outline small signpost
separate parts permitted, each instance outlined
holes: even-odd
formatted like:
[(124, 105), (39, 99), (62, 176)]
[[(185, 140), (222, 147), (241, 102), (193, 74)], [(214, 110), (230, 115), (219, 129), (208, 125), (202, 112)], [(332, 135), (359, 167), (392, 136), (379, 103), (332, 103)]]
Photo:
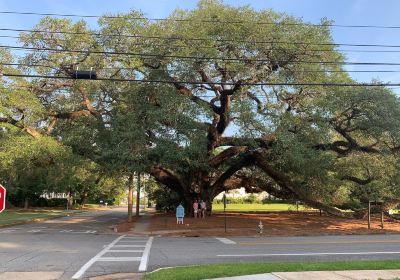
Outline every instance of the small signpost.
[(0, 187), (0, 213), (4, 211), (5, 210), (6, 194), (6, 190), (1, 184)]

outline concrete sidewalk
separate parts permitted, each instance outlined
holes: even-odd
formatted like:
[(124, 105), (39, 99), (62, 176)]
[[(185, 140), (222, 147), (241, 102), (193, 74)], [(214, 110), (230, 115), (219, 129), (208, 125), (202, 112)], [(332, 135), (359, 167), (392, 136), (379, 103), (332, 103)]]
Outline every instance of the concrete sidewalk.
[(297, 272), (281, 272), (261, 274), (250, 275), (231, 277), (221, 278), (217, 278), (213, 280), (297, 280), (301, 279), (314, 280), (361, 280), (395, 279), (400, 278), (400, 270), (348, 270), (346, 271), (319, 271)]

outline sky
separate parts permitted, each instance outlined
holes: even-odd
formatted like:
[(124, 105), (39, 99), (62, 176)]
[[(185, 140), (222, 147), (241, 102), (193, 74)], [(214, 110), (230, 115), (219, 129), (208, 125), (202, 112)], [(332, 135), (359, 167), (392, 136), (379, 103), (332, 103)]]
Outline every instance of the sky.
[[(337, 0), (333, 1), (327, 0), (227, 0), (223, 3), (239, 7), (247, 4), (257, 10), (266, 9), (271, 9), (301, 18), (307, 23), (318, 23), (322, 17), (333, 20), (335, 24), (346, 25), (371, 25), (400, 26), (400, 1), (396, 0)], [(149, 18), (160, 18), (167, 17), (175, 8), (192, 9), (197, 5), (197, 0), (79, 0), (36, 0), (32, 1), (26, 0), (20, 1), (0, 0), (0, 11), (11, 11), (28, 12), (96, 15), (122, 13), (127, 12), (131, 9), (140, 10)], [(336, 43), (400, 45), (400, 29), (344, 28), (332, 27), (333, 38)], [(391, 48), (385, 50), (394, 50), (399, 52), (383, 53), (371, 53), (345, 52), (347, 60), (353, 62), (400, 62), (400, 53), (400, 48)], [(0, 14), (0, 28), (10, 28), (31, 29), (41, 17), (35, 16), (13, 15)], [(368, 82), (372, 79), (377, 79), (385, 82), (400, 83), (400, 73), (352, 73), (352, 77), (360, 82)], [(345, 66), (349, 70), (400, 70), (400, 66)], [(384, 50), (380, 47), (370, 48), (342, 47), (348, 50)], [(0, 44), (9, 44), (13, 43), (10, 39), (0, 38)], [(96, 26), (96, 19), (86, 19), (92, 26)], [(0, 35), (17, 35), (6, 31), (0, 31)]]

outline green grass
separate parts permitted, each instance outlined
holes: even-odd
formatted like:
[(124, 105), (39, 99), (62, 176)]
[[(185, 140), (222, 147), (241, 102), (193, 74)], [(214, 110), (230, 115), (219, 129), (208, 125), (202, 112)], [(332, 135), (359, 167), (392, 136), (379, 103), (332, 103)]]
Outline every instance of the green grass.
[(394, 269), (400, 269), (400, 262), (397, 260), (387, 260), (383, 261), (358, 261), (336, 262), (302, 262), (292, 263), (288, 262), (280, 263), (247, 263), (225, 264), (202, 265), (196, 266), (180, 267), (161, 270), (153, 273), (149, 273), (145, 275), (144, 280), (196, 280), (232, 276), (277, 272), (308, 271), (321, 271), (344, 270), (371, 270)]
[(0, 226), (4, 226), (16, 224), (29, 222), (34, 221), (38, 219), (45, 219), (54, 218), (66, 215), (72, 211), (54, 210), (26, 210), (28, 211), (22, 210), (6, 210), (0, 214)]
[[(227, 211), (240, 212), (251, 211), (249, 212), (256, 211), (295, 211), (297, 210), (296, 205), (290, 204), (279, 203), (273, 204), (227, 204), (226, 212)], [(223, 204), (213, 204), (213, 211), (223, 211)], [(300, 205), (299, 206), (299, 210), (305, 210), (304, 206)]]

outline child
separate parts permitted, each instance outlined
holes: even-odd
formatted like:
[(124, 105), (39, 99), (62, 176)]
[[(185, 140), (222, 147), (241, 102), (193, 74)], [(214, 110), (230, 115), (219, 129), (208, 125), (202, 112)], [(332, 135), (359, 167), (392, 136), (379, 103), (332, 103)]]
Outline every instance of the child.
[(200, 201), (201, 217), (204, 218), (205, 218), (206, 210), (206, 203), (202, 200)]
[(196, 199), (194, 203), (193, 202), (194, 217), (195, 218), (199, 217), (198, 216), (199, 204)]

